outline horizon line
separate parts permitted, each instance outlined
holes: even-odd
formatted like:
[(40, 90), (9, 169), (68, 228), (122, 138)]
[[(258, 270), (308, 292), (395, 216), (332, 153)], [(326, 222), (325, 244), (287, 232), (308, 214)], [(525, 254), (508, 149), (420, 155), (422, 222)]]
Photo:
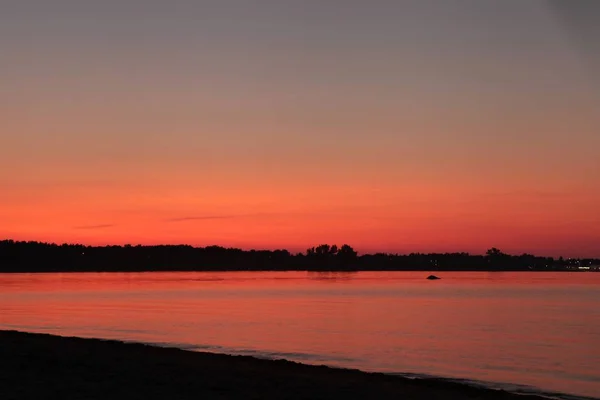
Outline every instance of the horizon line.
[[(395, 256), (426, 255), (435, 255), (462, 254), (470, 256), (481, 256), (485, 257), (487, 253), (474, 253), (463, 251), (429, 252), (388, 252), (384, 251), (368, 252), (359, 252), (351, 245), (344, 243), (342, 245), (322, 243), (311, 246), (302, 251), (293, 252), (285, 248), (246, 248), (213, 244), (201, 246), (183, 243), (172, 244), (151, 244), (133, 243), (115, 244), (93, 245), (81, 243), (69, 242), (62, 242), (64, 243), (30, 240), (0, 239), (0, 243), (6, 242), (21, 243), (31, 243), (60, 246), (64, 245), (71, 246), (79, 246), (95, 248), (110, 247), (124, 247), (128, 246), (135, 247), (190, 247), (196, 249), (203, 249), (213, 247), (217, 247), (230, 250), (238, 250), (246, 252), (257, 251), (268, 251), (272, 252), (277, 251), (287, 251), (291, 256), (306, 255), (307, 250), (323, 245), (336, 246), (340, 248), (345, 245), (352, 247), (359, 257), (362, 256), (377, 255), (381, 254)], [(585, 259), (600, 260), (600, 256), (582, 257), (572, 257), (537, 255), (526, 252), (519, 254), (504, 253), (501, 249), (491, 245), (486, 251), (494, 249), (500, 250), (503, 255), (514, 257), (518, 257), (526, 255), (538, 258), (549, 258), (557, 260), (562, 259), (566, 260), (575, 259)]]

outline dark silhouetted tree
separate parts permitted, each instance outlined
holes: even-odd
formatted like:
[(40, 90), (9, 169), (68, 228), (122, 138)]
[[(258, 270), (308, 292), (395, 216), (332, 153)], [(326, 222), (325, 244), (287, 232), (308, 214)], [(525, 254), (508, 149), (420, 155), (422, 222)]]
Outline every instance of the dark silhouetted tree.
[(416, 253), (403, 255), (383, 253), (358, 255), (349, 245), (338, 246), (322, 245), (308, 249), (305, 255), (301, 253), (293, 255), (286, 250), (245, 250), (218, 246), (196, 247), (185, 245), (169, 245), (147, 246), (136, 245), (95, 247), (91, 246), (0, 240), (0, 272), (53, 272), (76, 271), (84, 272), (95, 271), (220, 271), (254, 270), (353, 271), (359, 270), (382, 271), (401, 271), (405, 270), (438, 271), (482, 271), (539, 271), (576, 269), (582, 265), (591, 266), (600, 265), (600, 260), (555, 259), (527, 254), (516, 256), (507, 255), (496, 248), (489, 249), (485, 255), (470, 255), (466, 253), (434, 253), (428, 254)]
[(346, 244), (343, 244), (337, 253), (336, 257), (337, 261), (337, 266), (343, 268), (357, 268), (358, 256), (357, 252), (350, 246)]
[(491, 269), (496, 270), (506, 269), (510, 269), (510, 266), (508, 262), (510, 257), (506, 254), (505, 254), (497, 248), (494, 247), (486, 251), (486, 258)]
[(493, 258), (505, 255), (497, 248), (493, 247), (493, 248), (487, 250), (486, 252), (486, 256), (490, 258)]

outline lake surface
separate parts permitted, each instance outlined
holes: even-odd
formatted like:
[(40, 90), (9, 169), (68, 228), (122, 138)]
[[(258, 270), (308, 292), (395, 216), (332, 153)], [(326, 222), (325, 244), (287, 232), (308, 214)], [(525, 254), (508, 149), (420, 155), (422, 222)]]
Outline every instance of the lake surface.
[(308, 363), (357, 368), (362, 370), (456, 378), (517, 391), (541, 390), (547, 393), (563, 393), (600, 398), (600, 273), (474, 273), (462, 272), (438, 274), (443, 280), (427, 281), (425, 272), (360, 272), (356, 273), (252, 272), (186, 273), (106, 273), (0, 274), (0, 328), (78, 336), (128, 340), (180, 347), (185, 349), (288, 359)]

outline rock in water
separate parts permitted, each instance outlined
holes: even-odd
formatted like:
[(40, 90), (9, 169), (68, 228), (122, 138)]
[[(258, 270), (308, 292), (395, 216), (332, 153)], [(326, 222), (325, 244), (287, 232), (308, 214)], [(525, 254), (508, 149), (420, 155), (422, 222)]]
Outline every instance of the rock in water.
[(434, 275), (430, 275), (425, 279), (432, 280), (437, 280), (442, 279)]

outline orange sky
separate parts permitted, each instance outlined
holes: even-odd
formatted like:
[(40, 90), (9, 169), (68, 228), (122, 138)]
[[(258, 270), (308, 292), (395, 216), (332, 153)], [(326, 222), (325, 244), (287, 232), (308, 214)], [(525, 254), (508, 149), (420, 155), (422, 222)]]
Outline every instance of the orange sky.
[(573, 256), (600, 256), (600, 118), (597, 80), (573, 33), (553, 11), (539, 2), (506, 1), (501, 8), (485, 2), (452, 6), (426, 1), (369, 5), (332, 9), (309, 2), (301, 10), (265, 2), (263, 6), (189, 5), (164, 10), (156, 1), (130, 8), (115, 1), (102, 2), (106, 8), (67, 7), (67, 2), (54, 8), (11, 6), (0, 18), (2, 48), (7, 50), (0, 64), (0, 238), (97, 244), (122, 243), (178, 243), (301, 250), (318, 243), (349, 243), (361, 251), (468, 251), (480, 254), (493, 245), (507, 252)]

